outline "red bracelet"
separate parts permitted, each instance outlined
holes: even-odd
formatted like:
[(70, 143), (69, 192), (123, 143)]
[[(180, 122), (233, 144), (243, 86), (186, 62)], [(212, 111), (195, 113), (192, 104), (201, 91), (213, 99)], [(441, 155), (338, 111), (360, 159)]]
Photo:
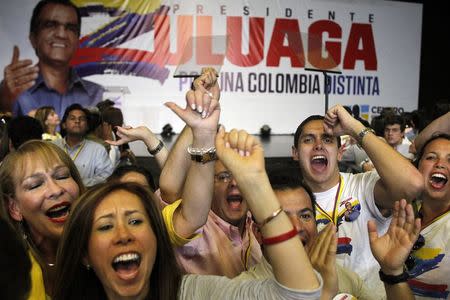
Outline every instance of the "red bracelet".
[(265, 245), (271, 245), (283, 242), (290, 239), (294, 237), (298, 234), (297, 230), (294, 228), (290, 231), (277, 236), (268, 238), (263, 238), (262, 243)]

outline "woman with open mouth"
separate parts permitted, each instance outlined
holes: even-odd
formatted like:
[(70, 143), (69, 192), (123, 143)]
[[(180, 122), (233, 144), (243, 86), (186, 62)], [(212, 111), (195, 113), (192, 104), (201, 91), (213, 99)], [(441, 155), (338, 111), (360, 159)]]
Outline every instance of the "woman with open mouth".
[(165, 226), (153, 195), (149, 190), (135, 183), (107, 183), (90, 190), (81, 196), (72, 207), (71, 215), (65, 227), (57, 257), (57, 265), (56, 288), (53, 299), (57, 300), (78, 299), (290, 299), (319, 299), (322, 286), (321, 276), (313, 270), (295, 229), (287, 216), (283, 211), (270, 185), (264, 166), (264, 156), (261, 144), (248, 134), (246, 143), (237, 143), (243, 135), (232, 131), (228, 136), (221, 127), (216, 138), (216, 147), (219, 158), (233, 174), (243, 193), (256, 220), (261, 226), (261, 230), (268, 257), (273, 267), (275, 279), (251, 280), (230, 279), (223, 276), (193, 275), (181, 275), (174, 254)]
[(25, 240), (32, 263), (31, 277), (32, 285), (29, 299), (45, 299), (47, 295), (51, 295), (56, 267), (56, 253), (60, 238), (72, 204), (85, 189), (77, 169), (68, 155), (56, 145), (43, 141), (34, 140), (23, 144), (17, 151), (11, 153), (4, 159), (0, 168), (0, 182), (3, 193), (3, 202), (0, 209), (3, 216), (13, 225), (16, 230)]
[(408, 282), (417, 299), (427, 299), (431, 298), (450, 299), (450, 237), (449, 233), (450, 229), (450, 135), (441, 133), (432, 136), (425, 142), (417, 156), (417, 166), (425, 181), (425, 188), (420, 199), (416, 204), (417, 217), (421, 218), (422, 227), (420, 234), (406, 263), (407, 269), (410, 277)]

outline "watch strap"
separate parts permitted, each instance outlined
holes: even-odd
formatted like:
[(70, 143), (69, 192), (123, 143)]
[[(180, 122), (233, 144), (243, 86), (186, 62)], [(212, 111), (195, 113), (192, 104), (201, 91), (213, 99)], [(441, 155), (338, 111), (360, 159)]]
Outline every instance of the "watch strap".
[(362, 148), (362, 143), (364, 138), (368, 133), (372, 133), (375, 134), (375, 132), (372, 128), (366, 127), (365, 128), (361, 130), (358, 134), (358, 143)]
[(406, 282), (409, 278), (409, 274), (405, 269), (402, 274), (398, 275), (390, 275), (386, 274), (380, 270), (379, 273), (380, 280), (387, 284), (392, 285), (397, 284), (402, 282)]

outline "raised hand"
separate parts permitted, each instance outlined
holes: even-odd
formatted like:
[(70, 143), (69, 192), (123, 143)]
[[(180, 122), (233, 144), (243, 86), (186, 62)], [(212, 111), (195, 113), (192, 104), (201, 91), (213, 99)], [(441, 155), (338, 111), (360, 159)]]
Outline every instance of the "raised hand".
[(374, 256), (379, 263), (384, 273), (392, 275), (400, 275), (403, 271), (403, 266), (413, 246), (419, 235), (421, 227), (420, 219), (415, 219), (414, 213), (411, 204), (407, 204), (406, 200), (403, 199), (395, 202), (393, 216), (387, 233), (380, 237), (378, 235), (376, 229), (376, 225), (374, 221), (369, 221), (368, 226), (370, 246)]
[(2, 87), (2, 91), (3, 97), (5, 97), (4, 101), (10, 102), (15, 101), (20, 94), (33, 86), (38, 75), (39, 70), (38, 66), (33, 66), (31, 59), (19, 60), (20, 52), (18, 46), (14, 46), (13, 51), (12, 59), (10, 64), (5, 67), (4, 72), (4, 82)]
[(342, 105), (335, 105), (327, 111), (324, 120), (324, 129), (326, 133), (331, 134), (337, 136), (348, 134), (354, 137), (364, 126), (358, 121), (352, 117)]
[(109, 140), (104, 140), (109, 144), (117, 146), (127, 143), (139, 140), (144, 141), (144, 143), (149, 144), (148, 147), (151, 149), (155, 148), (159, 142), (159, 141), (153, 132), (148, 128), (144, 126), (141, 126), (134, 128), (130, 126), (123, 127), (117, 126), (117, 131), (116, 133), (119, 138), (121, 138), (115, 141)]
[(204, 86), (213, 87), (217, 85), (217, 79), (216, 74), (211, 71), (207, 71), (200, 76), (200, 77), (196, 79), (198, 88), (194, 91), (191, 90), (186, 93), (186, 107), (183, 109), (173, 102), (168, 102), (164, 104), (171, 109), (175, 113), (185, 122), (187, 126), (191, 127), (193, 132), (194, 138), (216, 133), (220, 115), (220, 107), (218, 98), (211, 94), (211, 92), (205, 89)]
[(312, 265), (321, 275), (324, 282), (322, 294), (322, 299), (331, 299), (338, 293), (338, 284), (336, 266), (336, 256), (337, 246), (336, 227), (330, 222), (319, 234), (308, 252), (309, 257)]
[(215, 69), (211, 67), (204, 67), (206, 68), (202, 68), (201, 76), (196, 79), (193, 84), (194, 85), (194, 89), (196, 90), (200, 89), (204, 92), (205, 90), (211, 93), (211, 95), (210, 96), (214, 98), (219, 100), (220, 98), (220, 90), (217, 79), (218, 75)]
[(238, 180), (241, 177), (249, 178), (255, 175), (265, 174), (264, 150), (258, 139), (243, 130), (232, 129), (229, 133), (225, 133), (224, 128), (221, 127), (216, 137), (216, 142), (215, 140), (217, 154), (222, 163), (229, 169)]
[(197, 111), (204, 118), (210, 115), (214, 110), (214, 104), (218, 102), (220, 98), (220, 89), (217, 80), (217, 75), (216, 71), (212, 68), (202, 68), (202, 74), (193, 82), (194, 89), (187, 92), (186, 97), (187, 102), (189, 107), (193, 110)]

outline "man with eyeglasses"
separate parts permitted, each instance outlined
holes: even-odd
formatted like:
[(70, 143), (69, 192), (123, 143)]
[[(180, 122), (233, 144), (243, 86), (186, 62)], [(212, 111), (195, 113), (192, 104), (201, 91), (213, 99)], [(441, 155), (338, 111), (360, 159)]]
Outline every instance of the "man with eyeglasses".
[(64, 138), (55, 140), (54, 143), (66, 152), (74, 162), (85, 185), (90, 186), (103, 182), (113, 173), (113, 166), (104, 146), (96, 142), (86, 139), (86, 135), (88, 128), (88, 120), (89, 112), (79, 104), (75, 103), (68, 107), (65, 112), (61, 123)]
[[(186, 182), (193, 179), (189, 175), (191, 164), (214, 164), (214, 183), (210, 209), (207, 218), (206, 223), (201, 230), (201, 236), (181, 247), (176, 248), (176, 258), (186, 273), (193, 274), (205, 274), (226, 276), (232, 278), (260, 261), (262, 254), (260, 247), (251, 229), (252, 221), (245, 198), (244, 199), (231, 172), (219, 161), (215, 160), (209, 149), (198, 149), (193, 152), (193, 129), (186, 125), (171, 150), (162, 170), (159, 180), (161, 199), (170, 204), (183, 197), (189, 190)], [(186, 93), (187, 106), (204, 118), (211, 114), (210, 107), (210, 102), (220, 100), (220, 91), (217, 81), (217, 72), (211, 68), (203, 68), (200, 77), (196, 78), (193, 84), (194, 89)], [(199, 189), (207, 189), (207, 178), (197, 185)], [(199, 152), (204, 152), (200, 156)]]
[(38, 108), (44, 106), (53, 106), (57, 115), (62, 115), (67, 107), (74, 103), (79, 103), (86, 107), (93, 106), (102, 99), (104, 89), (99, 85), (89, 81), (81, 79), (70, 65), (70, 61), (73, 57), (78, 46), (78, 41), (80, 36), (81, 18), (78, 8), (69, 1), (57, 0), (42, 0), (34, 7), (30, 25), (29, 39), (39, 60), (37, 65), (32, 65), (32, 61), (28, 59), (20, 59), (19, 47), (14, 47), (11, 63), (5, 67), (3, 80), (0, 87), (0, 109), (13, 111), (14, 115), (22, 115), (31, 114)]
[(252, 231), (252, 226), (253, 222), (249, 213), (249, 209), (246, 201), (243, 197), (231, 172), (230, 173), (220, 161), (215, 161), (214, 190), (211, 206), (207, 221), (202, 230), (202, 236), (190, 242), (182, 247), (176, 248), (176, 253), (177, 259), (185, 271), (190, 274), (205, 274), (226, 276), (232, 278), (238, 275), (260, 261), (262, 254), (259, 244)]

